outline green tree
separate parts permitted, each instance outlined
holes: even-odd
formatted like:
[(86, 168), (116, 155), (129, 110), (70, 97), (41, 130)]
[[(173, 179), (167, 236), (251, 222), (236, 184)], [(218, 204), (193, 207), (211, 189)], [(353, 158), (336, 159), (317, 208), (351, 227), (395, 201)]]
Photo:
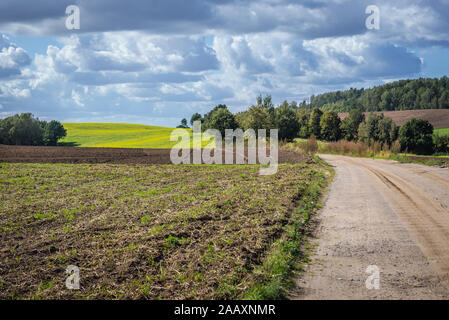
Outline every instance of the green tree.
[(273, 103), (272, 102), (272, 96), (270, 95), (264, 96), (263, 100), (261, 95), (260, 94), (257, 98), (257, 105), (259, 105), (266, 109), (269, 112), (271, 120), (273, 121), (275, 117), (275, 108)]
[[(216, 129), (220, 131), (223, 137), (225, 135), (225, 129), (234, 129), (238, 128), (238, 125), (233, 114), (228, 110), (226, 106), (222, 107), (216, 106), (210, 113), (205, 116), (205, 120), (203, 126), (203, 130), (212, 129)], [(222, 104), (218, 106), (223, 106)]]
[(201, 114), (197, 113), (193, 114), (190, 120), (190, 121), (191, 126), (193, 126), (193, 124), (194, 122), (200, 120), (198, 121), (202, 121), (203, 120)]
[(60, 139), (66, 136), (66, 130), (61, 123), (55, 120), (53, 120), (45, 124), (43, 134), (43, 141), (45, 145), (50, 146), (56, 146), (59, 139)]
[(8, 145), (13, 144), (10, 134), (10, 129), (13, 127), (14, 123), (14, 117), (9, 117), (4, 119), (0, 120), (0, 144), (6, 144)]
[(349, 141), (355, 140), (357, 138), (358, 134), (358, 129), (360, 125), (364, 120), (365, 119), (364, 115), (360, 109), (352, 109), (347, 117), (342, 120), (340, 128), (341, 128), (343, 138)]
[(308, 126), (310, 115), (310, 113), (305, 109), (299, 109), (297, 115), (299, 127), (299, 131), (298, 136), (301, 138), (307, 138), (309, 137)]
[(418, 154), (432, 154), (434, 146), (433, 141), (433, 127), (427, 120), (421, 119), (417, 119), (413, 118), (406, 123), (400, 128), (399, 133), (399, 141), (401, 145), (401, 150), (410, 152)]
[(324, 113), (318, 108), (314, 108), (312, 111), (309, 119), (308, 128), (309, 135), (314, 135), (317, 139), (321, 139), (321, 129), (320, 125), (321, 117)]
[(248, 121), (249, 108), (248, 110), (236, 113), (234, 116), (239, 128), (241, 128), (244, 130), (245, 130), (249, 128)]
[(275, 111), (275, 125), (278, 129), (278, 135), (279, 139), (284, 139), (291, 140), (297, 136), (299, 129), (299, 125), (296, 113), (294, 109), (290, 107), (288, 103), (285, 100)]
[(442, 92), (440, 97), (438, 101), (439, 103), (439, 108), (442, 109), (448, 109), (449, 107), (449, 90), (447, 89)]
[(321, 131), (321, 138), (327, 141), (336, 141), (340, 139), (341, 135), (340, 125), (341, 121), (336, 112), (332, 111), (326, 111), (322, 116), (320, 121)]
[(383, 117), (379, 120), (378, 125), (378, 132), (377, 141), (381, 142), (382, 147), (385, 143), (386, 144), (390, 147), (392, 143), (396, 140), (397, 130), (396, 126), (392, 119), (388, 117)]
[(12, 116), (7, 122), (10, 126), (8, 132), (8, 139), (10, 144), (21, 145), (42, 145), (43, 143), (42, 137), (43, 133), (39, 120), (33, 117), (32, 113), (23, 113), (21, 114)]
[(248, 111), (246, 116), (246, 120), (244, 128), (245, 130), (250, 128), (255, 130), (256, 134), (258, 129), (264, 129), (268, 130), (272, 127), (272, 122), (271, 117), (267, 109), (259, 105), (255, 105), (257, 106), (251, 106)]
[(370, 113), (367, 118), (365, 122), (366, 127), (363, 136), (361, 137), (363, 141), (370, 143), (379, 140), (379, 129), (378, 125), (379, 121), (383, 118), (383, 113), (380, 117), (374, 113)]
[(185, 119), (184, 117), (181, 121), (181, 124), (176, 127), (178, 128), (188, 128), (187, 121), (186, 117)]

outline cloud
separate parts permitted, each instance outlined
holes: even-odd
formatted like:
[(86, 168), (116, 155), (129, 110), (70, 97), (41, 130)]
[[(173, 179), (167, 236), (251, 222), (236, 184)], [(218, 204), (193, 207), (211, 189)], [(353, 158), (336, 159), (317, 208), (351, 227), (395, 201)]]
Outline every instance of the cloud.
[(403, 47), (389, 43), (379, 42), (367, 36), (351, 36), (353, 37), (335, 38), (326, 38), (304, 41), (304, 46), (309, 52), (314, 52), (316, 61), (319, 61), (318, 71), (310, 72), (318, 77), (332, 77), (338, 79), (347, 78), (374, 79), (380, 77), (397, 77), (418, 74), (421, 70), (422, 63), (421, 59)]
[[(215, 0), (155, 0), (143, 2), (139, 0), (99, 0), (95, 1), (79, 0), (74, 3), (80, 7), (81, 19), (81, 28), (78, 33), (137, 30), (162, 35), (187, 35), (223, 32), (231, 35), (267, 32), (286, 32), (307, 40), (319, 38), (351, 36), (365, 34), (369, 32), (365, 27), (365, 7), (374, 4), (380, 8), (381, 20), (381, 28), (377, 35), (385, 41), (398, 40), (410, 43), (448, 45), (449, 33), (449, 6), (446, 0), (425, 1), (417, 0), (400, 0), (392, 2), (385, 0), (346, 0), (332, 1), (312, 0), (304, 1), (282, 0), (229, 0), (225, 1)], [(67, 36), (74, 33), (65, 29), (65, 8), (75, 2), (70, 0), (53, 1), (3, 0), (0, 4), (0, 26), (3, 31), (16, 34), (49, 34)]]
[(61, 73), (82, 72), (98, 72), (119, 71), (127, 73), (134, 72), (166, 73), (175, 72), (199, 72), (219, 68), (219, 63), (212, 48), (206, 45), (204, 38), (199, 38), (184, 36), (168, 37), (150, 35), (140, 32), (129, 31), (129, 32), (112, 32), (75, 36), (61, 39), (64, 45), (61, 49), (51, 45), (47, 50), (47, 54), (53, 61), (56, 69)]
[[(126, 1), (112, 0), (44, 1), (5, 0), (0, 3), (0, 29), (13, 34), (38, 34), (53, 35), (58, 41), (48, 46), (45, 54), (35, 53), (32, 60), (27, 52), (2, 35), (0, 39), (0, 100), (5, 112), (31, 111), (40, 115), (62, 119), (91, 119), (103, 113), (105, 119), (115, 119), (120, 115), (125, 119), (171, 119), (168, 125), (176, 125), (173, 121), (197, 111), (204, 112), (217, 103), (226, 103), (234, 111), (241, 110), (253, 103), (257, 94), (272, 94), (275, 102), (286, 99), (298, 101), (312, 94), (355, 86), (370, 86), (388, 79), (420, 76), (422, 71), (423, 61), (411, 48), (434, 46), (447, 46), (449, 37), (449, 4), (447, 0), (425, 1), (416, 0), (376, 1), (381, 13), (380, 30), (367, 30), (365, 26), (365, 6), (373, 4), (371, 0), (305, 1), (283, 0), (180, 0)], [(78, 32), (65, 30), (65, 7), (70, 4), (78, 4), (81, 10), (81, 28)]]
[(1, 35), (0, 40), (0, 78), (7, 78), (12, 76), (21, 75), (21, 68), (30, 64), (31, 60), (25, 50), (21, 48), (16, 46), (14, 43), (10, 42), (9, 38), (4, 35)]

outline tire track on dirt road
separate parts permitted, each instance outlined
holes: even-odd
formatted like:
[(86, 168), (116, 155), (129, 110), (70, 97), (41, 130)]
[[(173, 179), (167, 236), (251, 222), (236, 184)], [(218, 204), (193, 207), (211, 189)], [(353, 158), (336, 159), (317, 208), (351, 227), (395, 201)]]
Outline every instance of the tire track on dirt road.
[(396, 211), (408, 226), (410, 230), (418, 240), (418, 242), (427, 258), (433, 263), (443, 281), (448, 287), (449, 273), (449, 211), (445, 209), (442, 205), (428, 196), (419, 189), (408, 183), (394, 174), (389, 174), (383, 170), (371, 168), (362, 164), (357, 164), (366, 168), (379, 178), (393, 193), (387, 195), (393, 204)]
[[(449, 299), (449, 209), (449, 187), (449, 170), (397, 163), (392, 161), (354, 158), (331, 155), (320, 156), (336, 168), (336, 177), (323, 208), (317, 216), (318, 225), (315, 242), (317, 249), (305, 273), (297, 282), (297, 287), (291, 294), (292, 299)], [(366, 288), (365, 281), (368, 276), (365, 272), (368, 265), (377, 265), (380, 271), (380, 290), (370, 290)]]

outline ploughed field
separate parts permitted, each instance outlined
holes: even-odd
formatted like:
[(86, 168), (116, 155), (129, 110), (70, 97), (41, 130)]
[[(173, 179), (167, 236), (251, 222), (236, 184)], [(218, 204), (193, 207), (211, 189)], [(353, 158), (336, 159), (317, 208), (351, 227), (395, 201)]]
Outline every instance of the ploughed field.
[[(0, 162), (8, 162), (55, 163), (112, 163), (143, 164), (171, 164), (170, 155), (171, 149), (160, 149), (118, 148), (84, 147), (61, 147), (25, 146), (18, 146), (0, 145)], [(278, 159), (279, 163), (293, 163), (305, 161), (309, 158), (303, 156), (287, 148), (280, 148)], [(244, 150), (245, 162), (247, 162), (248, 149)], [(222, 158), (225, 164), (224, 150)], [(191, 152), (191, 159), (193, 156), (193, 152)]]
[[(386, 116), (391, 118), (397, 125), (401, 126), (405, 123), (412, 118), (416, 118), (428, 120), (436, 129), (441, 128), (449, 128), (449, 109), (420, 109), (416, 110), (390, 111), (386, 111), (374, 112), (380, 114), (382, 113)], [(339, 113), (339, 118), (343, 119), (349, 114), (347, 113)], [(366, 116), (370, 113), (366, 112), (364, 116)]]
[[(0, 166), (0, 299), (78, 298), (83, 299), (106, 298), (118, 299), (125, 298), (136, 299), (233, 298), (244, 297), (270, 280), (263, 277), (267, 266), (276, 262), (269, 258), (275, 247), (293, 234), (297, 235), (309, 217), (304, 208), (315, 206), (330, 174), (328, 166), (316, 159), (296, 154), (296, 163), (282, 163), (276, 175), (259, 176), (259, 165), (183, 165), (147, 164), (150, 158), (157, 163), (167, 155), (161, 150), (161, 155), (151, 151), (149, 159), (144, 150), (85, 148), (1, 147)], [(80, 271), (80, 290), (67, 290), (64, 284), (68, 275), (64, 272), (69, 265), (76, 265)], [(14, 163), (21, 159), (25, 162), (70, 162), (66, 163)], [(71, 162), (90, 162), (77, 164)]]

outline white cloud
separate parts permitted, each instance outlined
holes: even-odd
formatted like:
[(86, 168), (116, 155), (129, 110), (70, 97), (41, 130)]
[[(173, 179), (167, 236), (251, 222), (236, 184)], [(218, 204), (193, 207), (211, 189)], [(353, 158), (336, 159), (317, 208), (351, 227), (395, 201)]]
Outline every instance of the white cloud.
[(80, 93), (74, 90), (72, 90), (71, 96), (76, 105), (81, 106), (79, 107), (83, 107), (86, 105), (82, 102), (82, 98)]
[(30, 64), (31, 60), (25, 50), (21, 48), (16, 46), (14, 43), (10, 42), (9, 38), (4, 35), (1, 35), (0, 40), (0, 78), (6, 78), (12, 76), (16, 76), (21, 74), (21, 68), (29, 64)]
[(446, 0), (424, 2), (419, 0), (390, 2), (376, 1), (381, 10), (381, 28), (377, 32), (365, 29), (365, 8), (371, 1), (363, 0), (315, 1), (268, 0), (256, 1), (218, 1), (206, 0), (145, 2), (101, 0), (80, 2), (82, 14), (81, 29), (78, 34), (64, 30), (64, 12), (51, 1), (31, 5), (26, 14), (21, 11), (22, 0), (4, 0), (0, 5), (0, 25), (3, 30), (29, 33), (31, 29), (40, 34), (57, 34), (60, 45), (49, 45), (45, 54), (35, 54), (32, 63), (24, 49), (13, 44), (3, 35), (0, 39), (0, 101), (6, 111), (15, 110), (32, 111), (57, 116), (60, 120), (104, 115), (104, 119), (112, 119), (117, 114), (135, 116), (139, 119), (161, 118), (168, 119), (188, 117), (191, 112), (204, 112), (217, 103), (226, 103), (235, 111), (245, 108), (254, 101), (257, 94), (272, 94), (276, 103), (284, 99), (299, 100), (314, 93), (354, 86), (366, 86), (386, 80), (419, 75), (423, 60), (407, 48), (416, 46), (449, 45), (449, 7)]

